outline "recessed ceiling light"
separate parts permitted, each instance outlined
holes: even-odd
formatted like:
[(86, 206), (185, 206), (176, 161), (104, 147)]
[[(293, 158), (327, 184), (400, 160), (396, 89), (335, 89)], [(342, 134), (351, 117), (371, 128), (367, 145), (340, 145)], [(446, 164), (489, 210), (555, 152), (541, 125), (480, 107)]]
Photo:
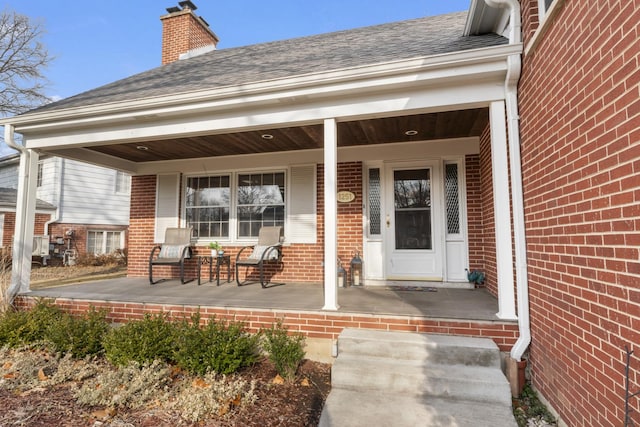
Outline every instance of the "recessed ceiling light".
[(146, 146), (140, 145), (135, 148), (138, 150), (145, 151), (150, 149)]
[(275, 137), (271, 134), (265, 134), (267, 133), (261, 135), (261, 137), (262, 139), (269, 140), (273, 139)]
[(406, 132), (405, 130), (405, 135), (409, 136), (413, 136), (418, 134), (418, 131), (414, 130), (407, 130)]

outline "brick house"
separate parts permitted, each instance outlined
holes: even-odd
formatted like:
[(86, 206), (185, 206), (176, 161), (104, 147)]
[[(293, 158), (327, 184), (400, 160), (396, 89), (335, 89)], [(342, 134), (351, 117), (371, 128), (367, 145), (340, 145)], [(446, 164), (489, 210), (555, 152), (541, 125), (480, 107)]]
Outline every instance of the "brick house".
[[(609, 425), (624, 418), (624, 346), (639, 342), (640, 313), (638, 135), (639, 130), (638, 1), (591, 3), (581, 0), (473, 0), (468, 13), (458, 13), (239, 48), (216, 50), (217, 37), (189, 5), (169, 10), (163, 18), (163, 66), (2, 122), (9, 142), (15, 129), (26, 136), (21, 158), (24, 177), (38, 160), (35, 150), (109, 166), (132, 174), (129, 277), (146, 276), (148, 250), (168, 226), (193, 226), (197, 233), (196, 251), (205, 251), (207, 242), (220, 241), (230, 253), (253, 241), (261, 225), (285, 226), (284, 266), (270, 273), (276, 280), (324, 284), (324, 311), (338, 310), (336, 259), (349, 260), (357, 250), (364, 259), (364, 284), (370, 286), (391, 281), (452, 284), (467, 282), (466, 269), (484, 271), (488, 290), (498, 299), (497, 320), (517, 322), (517, 335), (500, 348), (510, 353), (509, 367), (527, 356), (533, 384), (566, 424), (580, 426)], [(191, 35), (189, 44), (176, 48), (173, 27)], [(28, 179), (20, 206), (28, 212), (30, 197)], [(28, 279), (23, 280), (15, 267), (16, 286), (28, 290)], [(631, 365), (632, 386), (637, 384), (638, 363)]]
[[(640, 342), (640, 161), (640, 2), (636, 0), (599, 2), (561, 0), (547, 1), (521, 1), (523, 42), (522, 71), (519, 87), (520, 124), (532, 342), (529, 348), (532, 382), (557, 411), (567, 426), (598, 426), (621, 425), (624, 418), (625, 345), (636, 352), (631, 364), (631, 392), (638, 390), (638, 346)], [(637, 398), (629, 402), (637, 411)]]

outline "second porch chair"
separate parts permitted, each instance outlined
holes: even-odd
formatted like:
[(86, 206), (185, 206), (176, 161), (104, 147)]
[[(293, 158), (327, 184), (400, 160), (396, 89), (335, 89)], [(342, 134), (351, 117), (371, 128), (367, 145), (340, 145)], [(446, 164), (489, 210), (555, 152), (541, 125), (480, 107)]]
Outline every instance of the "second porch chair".
[(192, 280), (185, 280), (184, 273), (184, 265), (185, 259), (191, 258), (191, 245), (192, 227), (187, 228), (166, 228), (165, 233), (164, 244), (154, 246), (151, 252), (149, 260), (149, 280), (151, 285), (167, 279), (158, 280), (154, 282), (153, 277), (153, 265), (171, 265), (180, 267), (180, 278), (182, 285)]
[[(281, 248), (283, 237), (283, 227), (279, 226), (271, 226), (267, 227), (262, 227), (259, 232), (258, 241), (257, 245), (247, 246), (243, 247), (237, 254), (235, 264), (235, 274), (237, 285), (241, 286), (251, 282), (245, 275), (245, 280), (241, 282), (239, 275), (239, 267), (243, 266), (248, 268), (252, 267), (259, 270), (259, 278), (262, 288), (266, 288), (264, 273), (265, 263), (281, 262), (282, 256)], [(243, 258), (242, 253), (248, 249), (253, 250), (248, 257)]]

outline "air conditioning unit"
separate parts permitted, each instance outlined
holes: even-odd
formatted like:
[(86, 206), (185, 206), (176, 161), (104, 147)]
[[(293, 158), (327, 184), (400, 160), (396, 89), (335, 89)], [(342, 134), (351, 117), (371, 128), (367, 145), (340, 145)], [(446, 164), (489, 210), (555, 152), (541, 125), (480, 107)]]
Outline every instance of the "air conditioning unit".
[(49, 235), (34, 235), (33, 239), (33, 243), (32, 256), (37, 256), (42, 257), (49, 256)]

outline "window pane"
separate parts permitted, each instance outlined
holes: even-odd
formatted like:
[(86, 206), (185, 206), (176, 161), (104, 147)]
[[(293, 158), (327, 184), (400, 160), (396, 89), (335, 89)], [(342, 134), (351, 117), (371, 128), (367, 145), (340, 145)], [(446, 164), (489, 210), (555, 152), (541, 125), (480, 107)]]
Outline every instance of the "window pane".
[(186, 205), (186, 217), (187, 225), (192, 226), (198, 233), (199, 238), (221, 238), (228, 237), (228, 230), (230, 199), (231, 191), (229, 186), (230, 180), (229, 176), (213, 176), (211, 177), (191, 177), (187, 179), (187, 184), (185, 201)]
[(376, 168), (369, 170), (368, 196), (369, 212), (369, 235), (381, 235), (381, 198), (380, 169)]
[(265, 226), (284, 225), (285, 205), (285, 176), (283, 172), (255, 174), (242, 174), (238, 176), (238, 206), (237, 210), (238, 224), (238, 236), (243, 237), (256, 237), (261, 227)]
[(87, 253), (94, 254), (103, 254), (104, 238), (104, 232), (98, 231), (88, 231)]
[(129, 193), (130, 191), (131, 179), (130, 175), (120, 171), (116, 171), (116, 180), (115, 193)]
[(431, 222), (430, 175), (430, 169), (420, 169), (418, 170), (406, 170), (394, 171), (394, 194), (396, 249), (432, 249)]
[(458, 164), (447, 164), (445, 167), (445, 187), (446, 199), (447, 221), (447, 234), (460, 234), (459, 203), (458, 170)]
[(114, 252), (118, 249), (120, 249), (121, 236), (121, 232), (106, 232), (107, 236), (105, 252), (107, 254), (113, 253)]

